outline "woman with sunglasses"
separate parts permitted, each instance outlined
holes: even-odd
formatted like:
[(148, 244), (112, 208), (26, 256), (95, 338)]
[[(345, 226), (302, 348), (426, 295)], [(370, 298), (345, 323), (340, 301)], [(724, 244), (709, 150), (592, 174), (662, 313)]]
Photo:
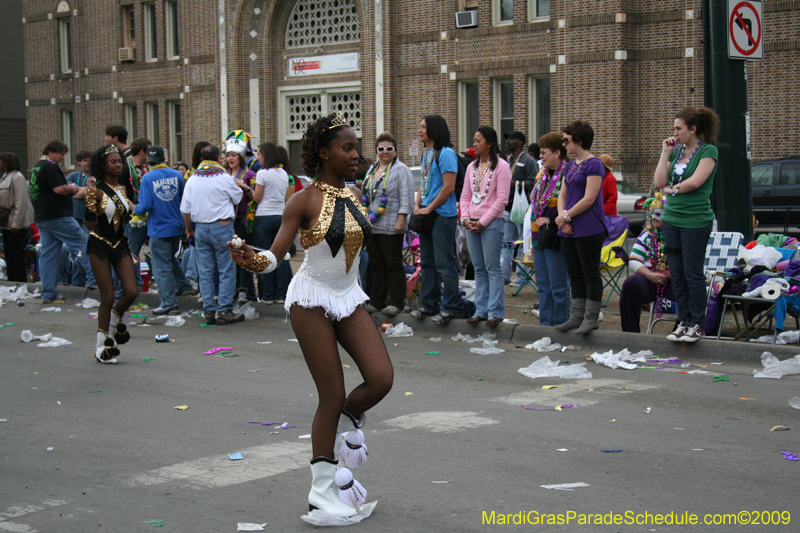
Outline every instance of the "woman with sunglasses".
[(371, 313), (380, 310), (383, 315), (394, 316), (403, 311), (406, 292), (406, 278), (402, 252), (404, 235), (407, 230), (407, 216), (413, 212), (414, 192), (413, 177), (408, 167), (398, 159), (395, 139), (388, 133), (381, 133), (376, 140), (377, 160), (367, 171), (362, 184), (362, 205), (368, 212), (369, 219), (372, 224), (372, 238), (367, 247), (369, 261), (368, 268), (372, 282), (368, 288), (370, 299), (366, 309)]
[(563, 128), (563, 142), (568, 154), (575, 156), (566, 166), (557, 204), (558, 215), (556, 221), (561, 239), (562, 253), (569, 274), (572, 300), (571, 307), (571, 317), (564, 323), (555, 327), (562, 332), (578, 327), (575, 333), (582, 336), (599, 327), (598, 318), (601, 307), (603, 287), (600, 269), (600, 261), (602, 246), (607, 234), (601, 189), (605, 168), (600, 159), (589, 153), (594, 137), (593, 128), (587, 122), (576, 121)]

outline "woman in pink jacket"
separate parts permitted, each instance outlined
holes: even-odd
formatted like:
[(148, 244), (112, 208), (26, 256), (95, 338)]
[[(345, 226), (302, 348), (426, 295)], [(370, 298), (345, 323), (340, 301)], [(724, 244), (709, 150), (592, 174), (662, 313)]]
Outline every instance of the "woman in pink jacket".
[(475, 301), (477, 306), (475, 315), (466, 321), (471, 325), (476, 325), (486, 319), (488, 327), (496, 327), (504, 318), (504, 283), (500, 260), (504, 227), (503, 212), (508, 199), (511, 182), (511, 173), (509, 165), (504, 159), (498, 157), (499, 150), (496, 130), (490, 127), (482, 126), (475, 132), (473, 145), (477, 158), (467, 167), (465, 181), (460, 200), (461, 221), (468, 231), (466, 240), (475, 271), (476, 289)]

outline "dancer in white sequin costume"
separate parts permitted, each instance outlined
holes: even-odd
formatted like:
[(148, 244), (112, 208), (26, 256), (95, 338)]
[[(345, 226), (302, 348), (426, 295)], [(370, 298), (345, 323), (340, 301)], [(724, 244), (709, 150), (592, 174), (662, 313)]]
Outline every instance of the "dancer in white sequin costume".
[[(374, 503), (364, 505), (366, 492), (349, 471), (366, 461), (367, 450), (363, 437), (364, 413), (378, 403), (390, 390), (393, 382), (393, 369), (380, 333), (363, 305), (369, 298), (358, 285), (359, 257), (370, 237), (371, 227), (367, 214), (344, 181), (353, 177), (358, 165), (357, 138), (344, 117), (331, 115), (310, 124), (303, 138), (303, 164), (308, 175), (316, 177), (312, 185), (294, 194), (286, 205), (281, 227), (271, 250), (257, 253), (236, 237), (229, 245), (232, 259), (242, 267), (257, 273), (271, 272), (284, 257), (299, 229), (306, 258), (289, 286), (285, 305), (307, 364), (318, 390), (319, 403), (312, 427), (312, 486), (308, 499), (310, 513), (301, 518), (317, 525), (340, 525), (358, 522), (371, 514)], [(337, 341), (352, 356), (365, 380), (347, 395)], [(347, 467), (339, 467), (340, 457)]]

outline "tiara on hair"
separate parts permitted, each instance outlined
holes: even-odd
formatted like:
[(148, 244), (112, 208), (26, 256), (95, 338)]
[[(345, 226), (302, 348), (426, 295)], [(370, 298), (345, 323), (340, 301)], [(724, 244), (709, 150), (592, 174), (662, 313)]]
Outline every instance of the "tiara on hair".
[(339, 113), (333, 120), (330, 127), (329, 126), (328, 130), (336, 128), (342, 126), (349, 126), (349, 122), (347, 121), (342, 113)]
[(107, 155), (111, 153), (119, 153), (119, 149), (114, 145), (110, 145), (104, 152), (103, 155)]

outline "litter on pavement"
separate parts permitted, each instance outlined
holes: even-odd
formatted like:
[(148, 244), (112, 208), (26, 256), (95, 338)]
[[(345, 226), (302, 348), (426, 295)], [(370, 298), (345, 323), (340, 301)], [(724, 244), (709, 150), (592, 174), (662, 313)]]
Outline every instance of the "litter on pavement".
[(558, 343), (552, 343), (550, 337), (543, 337), (543, 338), (525, 346), (526, 349), (533, 349), (539, 352), (545, 352), (558, 351), (563, 347)]
[(63, 338), (55, 337), (51, 337), (47, 342), (39, 343), (36, 347), (43, 348), (56, 347), (70, 345), (73, 343)]
[(102, 304), (98, 300), (88, 297), (83, 300), (75, 305), (82, 308), (87, 309), (97, 308)]
[(797, 453), (787, 452), (781, 452), (784, 458), (790, 461), (796, 461), (800, 460)]
[(187, 405), (181, 405), (174, 407), (174, 410), (186, 410), (190, 407)]
[(496, 342), (488, 340), (483, 340), (483, 348), (470, 348), (470, 353), (481, 355), (492, 355), (502, 353), (506, 351), (496, 347)]
[(716, 377), (715, 375), (713, 382), (717, 382), (730, 381), (730, 378), (726, 376), (717, 375)]
[(52, 339), (52, 333), (47, 333), (43, 335), (33, 335), (30, 330), (23, 330), (20, 335), (22, 341), (26, 343), (30, 342), (33, 340), (37, 340), (45, 342)]
[(528, 366), (529, 367), (519, 368), (518, 372), (530, 378), (534, 379), (542, 377), (556, 377), (564, 379), (592, 379), (592, 373), (585, 368), (586, 363), (558, 366), (560, 361), (552, 361), (549, 356), (545, 356)]
[(770, 378), (779, 379), (785, 375), (800, 374), (800, 355), (797, 355), (793, 358), (781, 361), (769, 352), (764, 352), (761, 357), (761, 361), (764, 368), (762, 371), (754, 370), (754, 378)]
[(638, 366), (632, 363), (647, 363), (647, 357), (654, 353), (649, 350), (644, 350), (632, 355), (627, 348), (621, 351), (616, 353), (611, 350), (601, 354), (596, 352), (590, 356), (595, 362), (613, 369), (621, 368), (628, 370), (636, 369)]
[(232, 460), (242, 460), (243, 458), (242, 454), (238, 452), (231, 454), (227, 454), (231, 461)]
[(572, 491), (576, 488), (589, 487), (590, 485), (586, 483), (582, 482), (578, 482), (576, 483), (569, 483), (549, 485), (541, 485), (541, 489), (542, 488), (553, 490), (561, 490)]
[(218, 347), (205, 352), (203, 353), (206, 355), (212, 355), (222, 351), (228, 351), (234, 349), (231, 347)]
[(41, 309), (41, 312), (61, 312), (61, 308), (59, 307), (49, 307)]
[(264, 526), (266, 526), (266, 523), (261, 524), (251, 523), (237, 523), (237, 531), (241, 532), (243, 531), (247, 532), (256, 531), (265, 531)]
[(795, 409), (800, 409), (800, 397), (794, 397), (788, 400), (789, 405)]
[(396, 325), (389, 324), (386, 326), (385, 333), (388, 337), (408, 337), (413, 336), (414, 333), (412, 328), (408, 326), (401, 322)]

